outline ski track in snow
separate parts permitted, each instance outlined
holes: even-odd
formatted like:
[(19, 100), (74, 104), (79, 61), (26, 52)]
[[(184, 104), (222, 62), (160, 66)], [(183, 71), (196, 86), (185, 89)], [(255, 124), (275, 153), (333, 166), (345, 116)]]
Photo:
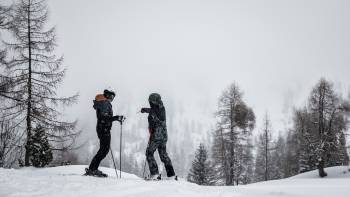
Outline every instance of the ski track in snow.
[(168, 197), (272, 197), (278, 196), (287, 197), (328, 197), (332, 196), (339, 197), (348, 197), (350, 192), (350, 173), (347, 167), (335, 167), (326, 169), (330, 177), (321, 179), (317, 177), (317, 171), (305, 173), (291, 178), (247, 185), (229, 187), (225, 186), (201, 186), (187, 182), (182, 179), (179, 181), (168, 180), (162, 181), (145, 181), (133, 175), (122, 172), (122, 179), (116, 178), (114, 169), (104, 168), (99, 168), (108, 174), (109, 178), (102, 178), (82, 176), (85, 166), (65, 166), (59, 167), (38, 169), (34, 168), (10, 169), (4, 169), (0, 168), (0, 197), (84, 197)]

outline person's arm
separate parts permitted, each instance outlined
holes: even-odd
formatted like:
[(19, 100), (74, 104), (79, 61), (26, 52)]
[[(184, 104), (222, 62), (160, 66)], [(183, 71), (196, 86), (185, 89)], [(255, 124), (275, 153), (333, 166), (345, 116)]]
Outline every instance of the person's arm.
[(110, 116), (109, 114), (102, 111), (101, 113), (101, 111), (97, 113), (98, 115), (98, 119), (110, 122), (116, 121), (123, 122), (125, 119), (126, 118), (122, 115)]
[(97, 113), (97, 118), (105, 122), (109, 122), (118, 121), (120, 122), (124, 120), (124, 116), (119, 115), (113, 116), (112, 112), (110, 111), (110, 107), (105, 103), (98, 103), (100, 104), (95, 103), (94, 108), (96, 109)]
[(119, 121), (121, 124), (126, 118), (122, 115), (117, 115), (112, 117), (113, 121)]
[(141, 108), (141, 113), (150, 113), (151, 109), (152, 108)]

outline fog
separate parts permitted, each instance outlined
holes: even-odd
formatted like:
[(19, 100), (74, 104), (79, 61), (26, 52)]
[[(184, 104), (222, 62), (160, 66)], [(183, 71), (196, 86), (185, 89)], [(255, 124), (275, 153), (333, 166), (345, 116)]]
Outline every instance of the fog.
[[(263, 114), (269, 112), (274, 132), (284, 131), (288, 126), (293, 106), (299, 106), (305, 103), (312, 87), (322, 76), (334, 82), (337, 89), (346, 96), (350, 88), (350, 36), (350, 1), (302, 0), (287, 1), (281, 0), (246, 0), (242, 1), (206, 0), (147, 1), (137, 0), (130, 1), (110, 0), (89, 1), (83, 0), (50, 0), (49, 5), (51, 13), (49, 23), (57, 26), (58, 48), (57, 52), (64, 54), (65, 60), (64, 64), (68, 69), (66, 77), (59, 91), (59, 95), (69, 95), (80, 92), (79, 102), (74, 106), (65, 110), (66, 118), (79, 120), (79, 129), (83, 130), (81, 139), (90, 139), (97, 143), (95, 128), (96, 119), (92, 104), (95, 95), (107, 88), (116, 91), (117, 96), (113, 104), (115, 113), (126, 115), (125, 132), (137, 136), (146, 143), (147, 139), (147, 120), (145, 115), (137, 113), (141, 107), (148, 106), (147, 100), (149, 93), (156, 92), (161, 94), (166, 107), (170, 137), (169, 143), (181, 146), (182, 140), (193, 136), (193, 148), (201, 141), (208, 141), (215, 124), (214, 114), (220, 94), (231, 82), (236, 82), (244, 93), (244, 99), (248, 105), (252, 107), (257, 117), (257, 131), (261, 127)], [(112, 131), (118, 135), (119, 127), (116, 123)], [(120, 137), (113, 138), (115, 146)], [(197, 134), (191, 136), (188, 132)]]

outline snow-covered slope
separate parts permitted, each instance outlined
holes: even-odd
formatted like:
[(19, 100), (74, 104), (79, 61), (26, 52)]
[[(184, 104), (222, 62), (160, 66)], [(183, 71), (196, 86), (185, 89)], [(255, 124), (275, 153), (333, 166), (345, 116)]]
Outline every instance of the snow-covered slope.
[[(325, 172), (326, 171), (328, 175), (325, 179), (327, 179), (325, 180), (332, 179), (346, 178), (350, 179), (350, 167), (342, 166), (336, 166), (338, 167), (334, 167), (326, 168)], [(317, 171), (310, 171), (312, 172), (308, 172), (300, 174), (290, 178), (291, 179), (319, 179), (319, 177)], [(349, 195), (350, 197), (350, 194)]]
[(207, 187), (189, 183), (183, 180), (178, 181), (169, 181), (147, 182), (131, 174), (122, 173), (122, 179), (116, 178), (114, 169), (106, 168), (99, 168), (111, 176), (108, 178), (100, 178), (81, 176), (86, 166), (65, 166), (59, 167), (39, 169), (32, 168), (12, 169), (4, 169), (0, 168), (0, 197), (36, 196), (49, 197), (100, 197), (107, 197), (111, 196), (124, 197), (164, 197), (168, 196), (195, 197), (207, 197), (211, 196), (230, 197), (238, 196), (247, 197), (270, 197), (274, 196), (297, 197), (328, 197), (332, 196), (343, 197), (350, 195), (350, 173), (347, 167), (335, 167), (326, 169), (330, 177), (321, 179), (317, 177), (317, 171), (307, 173), (283, 180), (271, 181), (243, 186), (233, 187)]

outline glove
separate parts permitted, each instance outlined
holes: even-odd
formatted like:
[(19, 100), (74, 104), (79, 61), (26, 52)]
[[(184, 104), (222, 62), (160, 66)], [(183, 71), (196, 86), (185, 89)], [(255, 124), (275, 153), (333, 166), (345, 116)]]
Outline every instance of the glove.
[(114, 116), (113, 119), (120, 122), (121, 124), (126, 118), (125, 117), (121, 115), (122, 116)]
[(120, 116), (119, 117), (118, 121), (121, 122), (123, 122), (126, 118), (122, 115)]
[(150, 108), (141, 108), (141, 113), (149, 113), (150, 112)]

